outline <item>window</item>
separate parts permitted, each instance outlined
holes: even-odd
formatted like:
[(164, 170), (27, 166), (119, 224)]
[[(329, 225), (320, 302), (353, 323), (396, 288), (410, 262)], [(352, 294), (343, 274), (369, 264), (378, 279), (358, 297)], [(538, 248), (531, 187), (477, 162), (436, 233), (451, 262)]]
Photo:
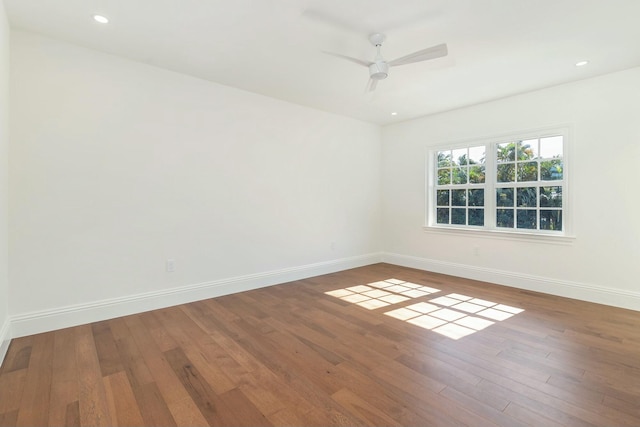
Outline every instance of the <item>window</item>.
[(564, 235), (567, 229), (566, 182), (566, 129), (531, 134), (521, 137), (497, 138), (483, 142), (443, 147), (429, 153), (428, 224), (433, 227), (559, 235)]
[(436, 222), (440, 224), (450, 224), (467, 226), (483, 226), (484, 222), (486, 169), (485, 164), (485, 146), (473, 146), (448, 150), (437, 151)]

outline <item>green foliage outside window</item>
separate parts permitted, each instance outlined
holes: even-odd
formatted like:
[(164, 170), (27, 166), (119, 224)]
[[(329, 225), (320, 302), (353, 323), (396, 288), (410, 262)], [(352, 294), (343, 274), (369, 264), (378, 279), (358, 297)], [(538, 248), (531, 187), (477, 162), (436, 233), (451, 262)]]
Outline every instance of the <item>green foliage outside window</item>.
[[(438, 151), (436, 159), (436, 223), (441, 224), (468, 226), (490, 226), (500, 228), (561, 231), (563, 227), (563, 192), (565, 175), (563, 157), (564, 143), (562, 135), (546, 137)], [(492, 193), (490, 198), (495, 214), (495, 224), (485, 224), (485, 189), (490, 189)], [(495, 156), (490, 163), (494, 168), (490, 174), (493, 182), (487, 183), (487, 176), (485, 152), (492, 152)]]

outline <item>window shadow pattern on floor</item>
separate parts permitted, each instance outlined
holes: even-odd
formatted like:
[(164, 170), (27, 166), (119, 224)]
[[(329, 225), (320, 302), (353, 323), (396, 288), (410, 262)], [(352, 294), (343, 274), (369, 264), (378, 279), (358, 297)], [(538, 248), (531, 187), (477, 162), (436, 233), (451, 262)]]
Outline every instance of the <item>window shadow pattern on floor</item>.
[[(456, 340), (482, 330), (496, 323), (507, 319), (525, 310), (519, 308), (457, 293), (452, 293), (445, 296), (441, 296), (431, 299), (426, 302), (419, 302), (399, 308), (384, 312), (385, 315), (398, 319)], [(438, 289), (392, 278), (386, 280), (325, 292), (326, 294), (370, 310), (378, 309), (405, 302), (416, 298), (427, 297), (439, 292)]]
[(441, 290), (392, 278), (387, 280), (366, 284), (368, 285), (359, 285), (332, 291), (324, 292), (326, 294), (371, 310), (407, 301), (416, 298), (439, 292)]

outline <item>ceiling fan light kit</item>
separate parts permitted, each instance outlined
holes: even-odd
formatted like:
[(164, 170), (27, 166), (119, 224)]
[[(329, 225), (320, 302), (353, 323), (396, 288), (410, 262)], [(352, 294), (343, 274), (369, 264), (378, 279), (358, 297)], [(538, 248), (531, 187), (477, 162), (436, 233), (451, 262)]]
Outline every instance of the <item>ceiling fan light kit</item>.
[(370, 78), (377, 80), (382, 80), (388, 77), (388, 72), (389, 68), (388, 64), (384, 61), (377, 61), (370, 64), (369, 69)]

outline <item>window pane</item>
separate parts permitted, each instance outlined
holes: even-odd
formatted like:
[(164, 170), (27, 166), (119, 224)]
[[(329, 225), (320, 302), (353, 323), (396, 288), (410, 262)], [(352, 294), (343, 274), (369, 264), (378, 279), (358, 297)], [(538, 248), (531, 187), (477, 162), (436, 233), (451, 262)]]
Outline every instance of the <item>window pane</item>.
[(480, 146), (476, 147), (470, 147), (469, 150), (469, 163), (472, 164), (484, 164), (485, 162), (485, 146)]
[(506, 207), (514, 207), (514, 188), (500, 188), (496, 190), (496, 202), (497, 206)]
[[(562, 207), (562, 187), (557, 186), (553, 187), (540, 187), (540, 207)], [(542, 224), (542, 218), (541, 220), (541, 226)]]
[(466, 206), (466, 190), (453, 190), (452, 193), (452, 206)]
[(482, 189), (472, 189), (468, 191), (469, 202), (469, 206), (484, 206), (484, 190)]
[(467, 168), (465, 167), (459, 167), (453, 170), (453, 184), (467, 184)]
[(530, 153), (530, 157), (527, 158), (531, 159), (535, 159), (538, 158), (539, 150), (539, 143), (538, 139), (528, 139), (530, 140), (525, 140), (521, 141), (521, 144), (522, 150), (528, 150)]
[(452, 151), (452, 160), (454, 165), (466, 165), (468, 164), (467, 153), (467, 149), (465, 148), (463, 149), (457, 149)]
[(438, 167), (444, 167), (451, 166), (451, 152), (449, 151), (439, 151), (437, 155)]
[(521, 182), (526, 181), (538, 181), (538, 162), (528, 162), (526, 163), (519, 163), (517, 169), (517, 180)]
[(504, 143), (499, 145), (498, 143), (496, 153), (497, 157), (497, 161), (500, 162), (514, 161), (515, 159), (516, 143)]
[(515, 164), (501, 164), (497, 166), (497, 182), (515, 182)]
[(517, 228), (528, 229), (537, 229), (536, 212), (535, 210), (527, 210), (517, 209)]
[(563, 156), (563, 136), (551, 136), (553, 137), (540, 138), (540, 157), (549, 159)]
[(437, 223), (440, 224), (449, 224), (449, 208), (438, 208), (437, 211)]
[(519, 141), (517, 144), (517, 152), (518, 160), (521, 161), (534, 159), (536, 158), (537, 144), (537, 140), (529, 140), (525, 141)]
[(469, 182), (475, 184), (480, 183), (484, 183), (485, 181), (485, 166), (471, 166), (471, 167), (469, 171)]
[(451, 170), (449, 169), (441, 169), (439, 170), (438, 171), (438, 185), (449, 185), (451, 182)]
[(484, 225), (484, 209), (469, 209), (469, 225), (482, 226)]
[(518, 187), (517, 190), (517, 207), (533, 207), (533, 208), (537, 207), (537, 192), (535, 187)]
[(540, 229), (548, 230), (561, 231), (562, 229), (562, 211), (558, 210), (540, 210)]
[(448, 190), (438, 190), (437, 193), (437, 205), (440, 206), (449, 206), (449, 195), (450, 191)]
[(546, 161), (541, 162), (541, 180), (559, 180), (563, 179), (563, 163), (561, 159), (552, 160)]
[(453, 224), (466, 225), (466, 209), (462, 208), (463, 209), (457, 208), (453, 208), (452, 210), (451, 223)]
[(514, 224), (514, 209), (496, 209), (496, 223), (498, 227), (513, 228)]

